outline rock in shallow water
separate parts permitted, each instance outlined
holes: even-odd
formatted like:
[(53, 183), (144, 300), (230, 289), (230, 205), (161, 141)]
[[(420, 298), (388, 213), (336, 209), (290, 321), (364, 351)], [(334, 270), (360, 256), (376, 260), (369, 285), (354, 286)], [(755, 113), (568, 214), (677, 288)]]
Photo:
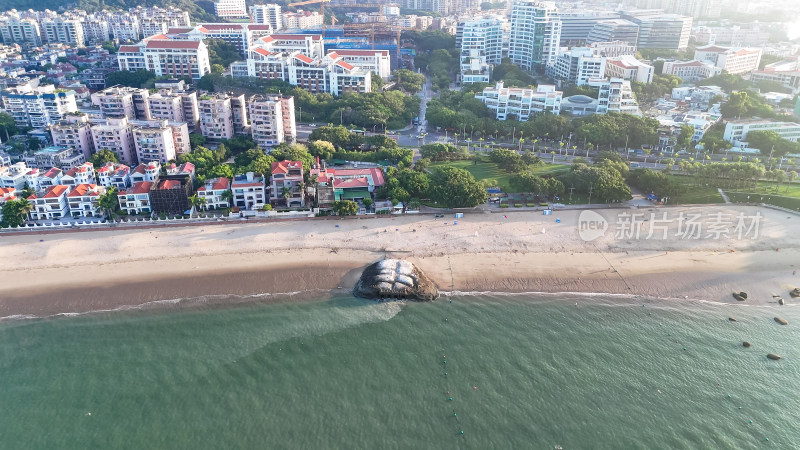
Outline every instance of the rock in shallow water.
[(773, 360), (779, 360), (782, 358), (779, 355), (770, 353), (770, 354), (767, 355), (767, 358)]
[(432, 301), (439, 297), (438, 290), (432, 281), (423, 274), (418, 268), (408, 261), (395, 259), (386, 259), (372, 264), (364, 270), (353, 291), (356, 296), (372, 299), (410, 299), (420, 301)]

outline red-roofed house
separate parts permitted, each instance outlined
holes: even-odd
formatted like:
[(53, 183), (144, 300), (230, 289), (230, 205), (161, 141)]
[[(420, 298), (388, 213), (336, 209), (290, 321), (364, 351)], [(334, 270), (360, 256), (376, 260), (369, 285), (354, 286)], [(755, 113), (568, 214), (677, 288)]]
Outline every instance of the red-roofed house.
[(150, 191), (153, 185), (152, 181), (142, 181), (135, 183), (131, 187), (118, 193), (118, 199), (121, 210), (130, 215), (146, 213), (152, 212), (150, 198)]
[(135, 168), (133, 170), (131, 174), (131, 182), (134, 183), (146, 181), (155, 181), (159, 174), (161, 169), (161, 164), (157, 161), (152, 161), (146, 164), (140, 164)]
[(117, 188), (119, 190), (124, 190), (132, 185), (130, 174), (131, 171), (128, 165), (110, 162), (107, 163), (98, 169), (97, 168), (98, 183), (107, 188), (112, 186)]
[(304, 193), (302, 188), (303, 182), (303, 166), (301, 161), (291, 161), (286, 160), (272, 163), (271, 192), (270, 201), (274, 204), (282, 204), (288, 207), (303, 207), (305, 204)]
[(79, 166), (69, 169), (62, 177), (62, 183), (71, 186), (76, 186), (80, 184), (90, 184), (95, 182), (94, 166), (91, 162), (87, 162)]
[(67, 195), (70, 191), (72, 187), (65, 185), (58, 185), (47, 188), (41, 196), (33, 195), (27, 198), (32, 203), (33, 207), (30, 213), (31, 220), (50, 220), (63, 218), (69, 216), (69, 206), (67, 200)]
[(98, 205), (100, 196), (106, 193), (106, 188), (95, 184), (79, 184), (67, 194), (67, 199), (69, 207), (70, 213), (73, 217), (99, 217), (103, 214), (99, 209)]
[(205, 199), (204, 209), (210, 209), (227, 208), (231, 206), (229, 201), (225, 193), (231, 190), (231, 186), (230, 179), (223, 177), (211, 179), (206, 181), (205, 185), (201, 186), (197, 191), (198, 197)]

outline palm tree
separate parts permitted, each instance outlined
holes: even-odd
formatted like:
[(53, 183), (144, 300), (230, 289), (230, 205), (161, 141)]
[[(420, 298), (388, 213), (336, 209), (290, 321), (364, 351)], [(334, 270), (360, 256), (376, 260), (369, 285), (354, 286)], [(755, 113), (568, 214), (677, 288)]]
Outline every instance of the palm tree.
[(231, 189), (224, 191), (221, 195), (221, 196), (224, 200), (228, 202), (229, 207), (233, 205), (233, 194)]
[(534, 139), (532, 142), (533, 144), (532, 150), (535, 154), (535, 146), (538, 141), (538, 139)]
[(551, 163), (554, 164), (555, 160), (555, 151), (551, 151), (552, 159)]
[(589, 156), (589, 150), (593, 148), (593, 144), (590, 142), (589, 141), (586, 145), (586, 158), (590, 157)]
[(192, 208), (193, 211), (197, 210), (202, 206), (206, 204), (206, 200), (205, 197), (201, 197), (196, 194), (192, 195), (194, 196), (189, 197), (189, 203), (191, 204)]
[[(795, 171), (789, 171), (786, 175), (788, 179), (790, 185), (797, 176), (797, 172)], [(787, 193), (789, 189), (789, 186), (787, 186)]]
[(289, 187), (285, 186), (283, 186), (282, 191), (282, 197), (284, 198), (286, 206), (288, 207), (289, 205), (289, 199), (291, 195), (291, 191)]

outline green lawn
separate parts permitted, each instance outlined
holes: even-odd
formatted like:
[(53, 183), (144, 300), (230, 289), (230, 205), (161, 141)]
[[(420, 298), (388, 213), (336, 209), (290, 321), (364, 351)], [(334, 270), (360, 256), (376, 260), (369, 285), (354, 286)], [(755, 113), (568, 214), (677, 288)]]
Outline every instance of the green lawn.
[(760, 181), (755, 192), (759, 193), (777, 195), (788, 197), (796, 198), (800, 199), (800, 183), (795, 182), (790, 184), (791, 183), (786, 182), (779, 184), (774, 182)]
[(732, 202), (740, 202), (745, 203), (749, 202), (770, 204), (798, 211), (800, 211), (800, 198), (796, 197), (790, 197), (758, 193), (728, 192), (727, 190), (726, 193)]
[(679, 195), (677, 199), (671, 199), (668, 203), (675, 204), (704, 204), (723, 203), (723, 200), (716, 187), (701, 186), (697, 186), (694, 177), (682, 175), (674, 175), (667, 176), (680, 183), (687, 184), (685, 192)]
[[(507, 193), (513, 192), (517, 192), (510, 187), (510, 180), (513, 175), (498, 168), (497, 164), (489, 162), (482, 162), (475, 164), (470, 160), (452, 161), (435, 162), (431, 164), (431, 168), (450, 166), (464, 169), (471, 173), (478, 181), (487, 180), (495, 180), (497, 186)], [(556, 164), (547, 164), (547, 165), (536, 167), (532, 171), (538, 175), (551, 175), (556, 176), (569, 170), (569, 166)]]

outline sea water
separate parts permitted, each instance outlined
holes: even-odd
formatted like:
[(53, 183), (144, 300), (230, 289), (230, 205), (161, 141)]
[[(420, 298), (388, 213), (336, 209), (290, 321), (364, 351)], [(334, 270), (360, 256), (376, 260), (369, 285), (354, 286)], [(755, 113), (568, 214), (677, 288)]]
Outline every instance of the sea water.
[[(225, 308), (133, 311), (0, 322), (0, 449), (37, 449), (406, 448), (592, 448), (800, 448), (800, 309), (794, 306), (719, 305), (692, 301), (577, 295), (480, 295), (446, 296), (433, 303), (375, 303), (346, 296), (306, 302), (256, 303)], [(791, 324), (781, 327), (773, 319), (778, 314)], [(766, 359), (768, 352), (782, 355), (780, 362)]]

